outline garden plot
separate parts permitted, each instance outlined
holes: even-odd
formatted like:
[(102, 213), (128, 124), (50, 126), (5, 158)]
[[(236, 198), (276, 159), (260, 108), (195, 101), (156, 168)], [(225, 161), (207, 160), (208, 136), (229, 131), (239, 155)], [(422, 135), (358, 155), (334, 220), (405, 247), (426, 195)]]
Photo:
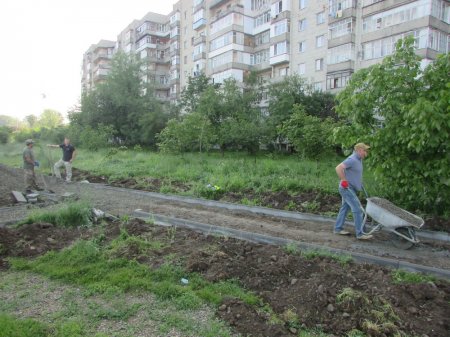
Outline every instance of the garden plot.
[[(17, 273), (32, 274), (48, 277), (91, 294), (87, 301), (102, 301), (109, 292), (125, 293), (131, 304), (134, 294), (153, 294), (158, 302), (181, 310), (180, 316), (186, 310), (206, 310), (204, 306), (209, 306), (226, 325), (221, 325), (208, 316), (217, 336), (237, 334), (263, 336), (379, 336), (410, 335), (444, 336), (450, 328), (450, 286), (448, 282), (402, 272), (395, 272), (376, 266), (356, 264), (344, 257), (314, 252), (300, 252), (292, 246), (278, 247), (251, 243), (229, 238), (206, 235), (175, 227), (164, 228), (142, 221), (122, 217), (122, 221), (104, 222), (100, 225), (77, 228), (31, 224), (15, 229), (3, 229), (1, 236), (9, 239), (2, 241), (2, 259), (8, 260), (10, 264), (3, 264), (2, 278), (19, 277)], [(138, 307), (129, 308), (128, 314), (118, 313), (115, 324), (124, 327), (148, 314), (148, 308), (138, 301)], [(10, 286), (0, 288), (1, 297), (10, 302), (1, 309), (13, 315), (20, 309), (20, 300), (13, 303), (8, 294)], [(181, 336), (197, 335), (186, 327), (181, 332), (176, 324), (155, 320), (166, 331), (173, 329)], [(85, 327), (91, 332), (102, 333), (102, 326), (112, 324), (97, 318)], [(158, 328), (153, 325), (147, 336), (157, 336)], [(39, 320), (43, 318), (27, 311), (25, 316)], [(204, 334), (198, 334), (205, 337), (209, 328), (203, 324)], [(118, 329), (116, 336), (125, 336)], [(183, 277), (187, 284), (180, 282)]]

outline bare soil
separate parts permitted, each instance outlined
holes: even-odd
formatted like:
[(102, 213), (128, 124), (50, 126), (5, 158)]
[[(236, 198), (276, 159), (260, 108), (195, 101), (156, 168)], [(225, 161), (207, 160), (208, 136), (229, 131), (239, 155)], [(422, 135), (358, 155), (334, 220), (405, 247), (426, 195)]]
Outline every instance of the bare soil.
[[(106, 189), (94, 184), (83, 184), (79, 183), (67, 184), (58, 182), (50, 177), (44, 177), (38, 176), (38, 182), (59, 194), (71, 192), (82, 199), (89, 201), (92, 206), (118, 216), (131, 214), (138, 208), (147, 212), (219, 226), (288, 239), (356, 252), (385, 257), (438, 268), (450, 269), (450, 245), (446, 243), (436, 243), (426, 240), (407, 251), (396, 248), (392, 243), (388, 234), (381, 232), (376, 234), (373, 240), (362, 242), (353, 236), (345, 237), (332, 234), (333, 223), (329, 222), (297, 221), (287, 221), (283, 219), (220, 209), (189, 204), (181, 202), (164, 200), (144, 195), (133, 193), (134, 191), (125, 189), (119, 190)], [(0, 213), (0, 224), (15, 221), (24, 217), (37, 206), (17, 206), (2, 209)], [(22, 170), (0, 166), (0, 178), (4, 179), (9, 182), (16, 180), (23, 181)], [(353, 231), (353, 227), (349, 227), (348, 231)]]
[[(231, 325), (235, 331), (243, 335), (262, 336), (295, 336), (300, 328), (317, 328), (336, 336), (345, 336), (347, 332), (356, 328), (365, 332), (367, 336), (393, 336), (397, 333), (406, 333), (410, 335), (437, 337), (447, 336), (450, 329), (450, 283), (439, 281), (413, 285), (395, 284), (392, 280), (390, 271), (382, 267), (353, 263), (342, 265), (327, 257), (306, 258), (302, 255), (286, 253), (284, 249), (274, 246), (255, 244), (228, 238), (207, 235), (180, 228), (172, 231), (170, 236), (167, 229), (138, 220), (131, 220), (123, 226), (131, 234), (166, 243), (165, 247), (142, 255), (139, 250), (129, 249), (124, 257), (137, 260), (153, 269), (159, 266), (170, 256), (173, 261), (182, 264), (188, 271), (199, 273), (212, 282), (236, 278), (244, 287), (258, 295), (272, 308), (279, 320), (275, 320), (260, 306), (251, 306), (233, 298), (226, 299), (217, 309), (217, 315)], [(51, 250), (60, 249), (77, 239), (91, 237), (95, 232), (78, 229), (63, 229), (43, 224), (33, 224), (16, 229), (2, 229), (1, 234), (3, 249), (0, 257), (18, 256), (33, 257)], [(119, 222), (112, 222), (106, 226), (106, 236), (109, 241), (120, 234)], [(340, 301), (339, 296), (345, 290), (352, 294), (349, 301)], [(29, 242), (28, 248), (21, 242)], [(38, 248), (30, 250), (30, 244)], [(56, 242), (47, 239), (54, 238)]]

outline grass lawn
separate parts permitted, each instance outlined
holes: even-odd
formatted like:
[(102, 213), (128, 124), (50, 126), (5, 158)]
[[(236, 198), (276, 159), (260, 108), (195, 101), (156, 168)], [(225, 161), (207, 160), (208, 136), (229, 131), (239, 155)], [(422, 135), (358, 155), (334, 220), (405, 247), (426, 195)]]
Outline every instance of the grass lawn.
[[(79, 148), (77, 159), (74, 163), (74, 167), (88, 171), (93, 174), (107, 176), (110, 181), (121, 179), (133, 178), (144, 184), (143, 177), (150, 177), (162, 180), (161, 193), (176, 193), (204, 197), (212, 197), (206, 187), (209, 183), (220, 187), (220, 193), (265, 193), (283, 191), (293, 194), (314, 190), (329, 194), (337, 194), (337, 186), (338, 182), (334, 168), (343, 158), (336, 156), (319, 160), (310, 160), (291, 155), (269, 154), (260, 154), (256, 157), (250, 156), (245, 153), (227, 153), (223, 156), (218, 153), (203, 154), (197, 153), (192, 153), (180, 155), (173, 155), (122, 148), (117, 149), (106, 149), (94, 152)], [(40, 172), (50, 172), (50, 162), (54, 162), (61, 156), (60, 149), (51, 149), (36, 143), (35, 148), (36, 157), (41, 163)], [(0, 163), (16, 166), (21, 166), (21, 153), (23, 146), (19, 144), (0, 145)], [(372, 173), (366, 169), (364, 178), (366, 187), (372, 195), (381, 195), (380, 190), (373, 178)], [(187, 186), (182, 192), (173, 187), (174, 183), (181, 183)]]

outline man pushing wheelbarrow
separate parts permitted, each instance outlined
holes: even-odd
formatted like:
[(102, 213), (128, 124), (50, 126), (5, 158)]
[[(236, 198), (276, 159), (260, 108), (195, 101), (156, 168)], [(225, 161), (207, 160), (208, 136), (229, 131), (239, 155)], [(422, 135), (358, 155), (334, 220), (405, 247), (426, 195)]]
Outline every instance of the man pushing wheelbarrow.
[(337, 218), (334, 229), (334, 234), (345, 235), (350, 235), (350, 232), (344, 230), (343, 228), (347, 214), (350, 210), (352, 211), (355, 229), (356, 238), (362, 240), (370, 240), (373, 236), (364, 233), (364, 213), (359, 200), (357, 194), (363, 187), (362, 183), (363, 169), (363, 165), (362, 161), (367, 157), (370, 146), (363, 143), (359, 143), (354, 146), (354, 153), (336, 167), (336, 173), (340, 179), (339, 188), (339, 192), (342, 198), (342, 203)]
[[(365, 210), (358, 199), (357, 193), (364, 189), (362, 183), (363, 167), (362, 162), (368, 155), (369, 146), (363, 143), (359, 143), (354, 146), (354, 153), (336, 167), (336, 173), (340, 179), (339, 188), (339, 192), (342, 198), (342, 205), (338, 214), (334, 229), (334, 233), (341, 235), (347, 235), (351, 234), (343, 229), (347, 213), (351, 210), (353, 215), (356, 238), (362, 240), (368, 240), (372, 238), (372, 234), (383, 229), (391, 234), (391, 240), (397, 248), (407, 249), (420, 242), (416, 236), (416, 229), (419, 229), (425, 224), (423, 219), (411, 213), (396, 206), (387, 200), (379, 197), (368, 197), (366, 192), (367, 203)], [(372, 224), (375, 225), (369, 233), (364, 233), (364, 226), (368, 217), (372, 218)]]

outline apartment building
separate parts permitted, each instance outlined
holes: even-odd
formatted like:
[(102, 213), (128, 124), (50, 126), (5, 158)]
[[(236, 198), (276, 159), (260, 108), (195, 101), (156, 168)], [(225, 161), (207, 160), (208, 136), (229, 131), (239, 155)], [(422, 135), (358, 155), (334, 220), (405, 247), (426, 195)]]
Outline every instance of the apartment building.
[[(158, 95), (176, 100), (190, 77), (204, 73), (218, 84), (231, 77), (241, 82), (250, 71), (257, 71), (262, 79), (273, 82), (282, 80), (287, 75), (296, 73), (305, 78), (317, 90), (336, 92), (345, 87), (354, 72), (381, 61), (384, 57), (391, 54), (398, 39), (411, 35), (415, 37), (417, 52), (426, 64), (436, 58), (437, 54), (449, 52), (450, 16), (450, 2), (444, 0), (228, 0), (180, 0), (173, 7), (173, 11), (167, 15), (149, 13), (142, 19), (132, 23), (119, 35), (115, 48), (139, 54), (141, 58), (148, 59), (149, 79), (158, 85)], [(89, 70), (83, 64), (83, 87), (89, 89), (93, 85), (87, 85)], [(91, 52), (92, 46), (85, 55)]]
[(95, 85), (103, 81), (106, 77), (110, 68), (110, 62), (113, 55), (116, 43), (113, 41), (101, 40), (97, 43), (90, 46), (83, 56), (82, 69), (82, 92), (92, 89)]

